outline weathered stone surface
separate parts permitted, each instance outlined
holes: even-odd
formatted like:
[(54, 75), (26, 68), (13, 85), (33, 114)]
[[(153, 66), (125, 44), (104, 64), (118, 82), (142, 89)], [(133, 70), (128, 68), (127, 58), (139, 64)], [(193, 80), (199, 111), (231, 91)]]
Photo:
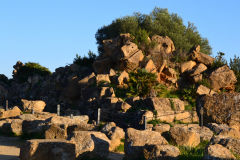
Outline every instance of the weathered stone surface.
[(233, 138), (240, 139), (240, 131), (234, 128), (228, 128), (228, 129), (220, 131), (218, 135), (220, 136), (229, 137)]
[(157, 43), (153, 50), (154, 53), (158, 53), (158, 54), (162, 53), (169, 54), (173, 52), (174, 50), (175, 52), (175, 47), (173, 42), (168, 36), (164, 37), (158, 35), (154, 35), (152, 38), (152, 42), (153, 41)]
[(193, 118), (190, 112), (188, 111), (176, 111), (174, 116), (176, 121), (179, 121), (185, 123), (191, 123), (192, 122), (192, 118)]
[(200, 97), (197, 101), (197, 109), (199, 113), (200, 108), (203, 107), (204, 114), (203, 115), (204, 120), (204, 124), (213, 123), (223, 124), (227, 124), (231, 126), (240, 124), (240, 111), (239, 113), (240, 107), (240, 94), (238, 93), (225, 93), (221, 94), (215, 94), (212, 96), (207, 96), (207, 95)]
[(144, 112), (142, 116), (144, 118), (145, 115), (147, 121), (153, 120), (154, 116), (153, 112), (149, 111), (144, 111)]
[(206, 95), (213, 96), (211, 95), (216, 94), (216, 92), (212, 90), (205, 86), (201, 85), (197, 88), (196, 94), (197, 93), (199, 95)]
[(43, 101), (39, 100), (35, 101), (31, 101), (23, 99), (21, 99), (22, 103), (23, 103), (23, 107), (24, 111), (31, 111), (33, 110), (37, 112), (42, 112), (44, 109), (46, 105), (47, 104)]
[(188, 61), (181, 64), (181, 73), (185, 73), (184, 72), (192, 70), (192, 68), (196, 66), (196, 62), (194, 61)]
[(197, 133), (187, 129), (188, 128), (183, 128), (180, 126), (177, 125), (175, 126), (170, 129), (170, 133), (171, 137), (176, 144), (179, 145), (183, 146), (196, 147), (200, 142), (200, 135)]
[(220, 132), (224, 131), (229, 130), (229, 126), (225, 124), (210, 123), (209, 124), (208, 122), (207, 127), (213, 131), (214, 133), (218, 135)]
[(67, 117), (57, 116), (49, 118), (48, 121), (50, 124), (63, 125), (67, 125), (65, 126), (72, 125), (81, 125), (83, 123), (87, 123), (89, 119), (90, 118), (86, 115), (83, 115), (79, 116), (73, 116), (73, 118)]
[(114, 151), (121, 143), (121, 139), (124, 139), (125, 135), (125, 133), (122, 128), (115, 126), (117, 125), (113, 122), (111, 122), (107, 123), (102, 129), (101, 132), (105, 133), (108, 138), (109, 138), (111, 143), (110, 144), (109, 149), (110, 151)]
[(143, 60), (144, 56), (141, 50), (138, 51), (130, 57), (125, 60), (126, 64), (125, 62), (125, 68), (130, 71), (131, 71), (135, 69), (139, 66), (139, 63)]
[(162, 134), (162, 133), (167, 132), (170, 130), (170, 125), (168, 124), (160, 124), (156, 125), (154, 128), (153, 126), (153, 131), (154, 131), (158, 132)]
[(75, 144), (65, 140), (52, 140), (44, 139), (38, 140), (40, 139), (36, 139), (34, 140), (30, 140), (25, 143), (21, 148), (20, 153), (20, 159), (23, 160), (74, 160), (76, 159), (75, 148)]
[(185, 105), (184, 101), (181, 100), (177, 98), (169, 98), (169, 100), (171, 104), (175, 111), (184, 111), (185, 109)]
[(214, 60), (215, 59), (210, 56), (206, 54), (199, 52), (193, 51), (193, 53), (191, 55), (192, 60), (194, 60), (200, 63), (202, 63), (208, 66), (211, 66), (214, 61)]
[(102, 87), (100, 93), (100, 98), (113, 97), (115, 97), (115, 93), (113, 88), (106, 87)]
[(65, 126), (59, 126), (54, 124), (50, 126), (45, 132), (45, 139), (66, 139), (67, 137), (67, 127)]
[(126, 59), (132, 56), (137, 52), (139, 51), (138, 48), (138, 46), (134, 43), (131, 42), (121, 47), (122, 54), (122, 58), (125, 58)]
[(174, 69), (167, 67), (168, 68), (164, 68), (162, 72), (165, 76), (165, 78), (168, 82), (175, 83), (176, 83), (177, 79), (177, 73)]
[(219, 68), (212, 72), (209, 78), (210, 79), (211, 87), (212, 88), (216, 91), (220, 89), (225, 89), (234, 90), (234, 85), (237, 81), (236, 77), (233, 71), (231, 70), (230, 69), (227, 65), (224, 66)]
[(96, 78), (95, 73), (93, 73), (89, 75), (78, 81), (78, 83), (80, 86), (84, 86), (85, 84), (85, 86), (94, 84), (95, 82), (96, 84)]
[(201, 63), (199, 64), (190, 71), (190, 76), (194, 76), (198, 75), (207, 70), (207, 66), (205, 66), (205, 65)]
[(86, 154), (91, 157), (98, 156), (96, 157), (106, 158), (108, 155), (109, 151), (110, 141), (106, 136), (106, 135), (100, 132), (88, 131), (75, 131), (73, 134), (72, 138), (69, 141), (76, 144), (76, 153), (77, 157), (81, 157), (83, 153)]
[(100, 83), (103, 82), (111, 83), (109, 76), (109, 74), (99, 74), (96, 76), (96, 81), (98, 85)]
[(211, 140), (210, 144), (214, 145), (215, 144), (219, 144), (225, 147), (230, 150), (235, 154), (240, 155), (240, 139), (231, 138), (231, 137), (218, 136), (214, 136)]
[(118, 78), (118, 84), (121, 85), (122, 85), (127, 82), (129, 78), (129, 74), (125, 71), (123, 71)]
[(32, 121), (30, 120), (24, 120), (22, 124), (22, 132), (25, 134), (34, 134), (43, 135), (44, 137), (44, 132), (48, 127), (48, 125), (46, 125), (46, 121), (42, 120), (36, 120)]
[(148, 160), (177, 160), (179, 155), (180, 155), (180, 152), (178, 148), (174, 146), (170, 145), (145, 145), (144, 148), (143, 152), (144, 156), (145, 159)]
[(21, 113), (21, 111), (16, 105), (13, 109), (1, 112), (0, 113), (0, 119), (14, 117), (19, 116)]
[(165, 122), (170, 123), (174, 121), (175, 116), (175, 112), (173, 111), (159, 111), (161, 112), (157, 112), (157, 119), (161, 121), (161, 122)]
[(152, 73), (156, 73), (157, 71), (157, 69), (153, 61), (150, 59), (145, 66), (145, 70)]
[(152, 110), (156, 110), (157, 112), (172, 111), (171, 104), (168, 98), (162, 98), (155, 97), (151, 98), (147, 98), (145, 101), (146, 103), (150, 108)]
[(126, 133), (125, 144), (124, 150), (125, 150), (126, 157), (129, 159), (138, 159), (142, 157), (142, 152), (145, 145), (146, 144), (153, 145), (155, 144), (164, 145), (169, 143), (162, 137), (160, 133), (152, 131), (147, 131), (149, 130), (142, 131), (131, 128), (128, 128)]
[(200, 135), (200, 139), (201, 143), (203, 141), (210, 141), (214, 134), (213, 133), (209, 128), (205, 127), (206, 126), (201, 127), (197, 124), (191, 124), (183, 127), (187, 128), (189, 130), (199, 134)]
[(127, 112), (127, 110), (129, 110), (132, 106), (125, 102), (124, 101), (121, 105), (121, 109), (123, 112)]
[(111, 129), (112, 130), (108, 132), (107, 136), (110, 140), (111, 141), (109, 149), (110, 151), (114, 151), (121, 143), (121, 139), (124, 139), (125, 137), (125, 133), (123, 129), (119, 127), (114, 127)]
[(45, 120), (52, 117), (56, 116), (58, 115), (54, 113), (44, 112), (34, 112), (34, 114), (23, 114), (17, 117), (18, 118), (22, 120), (32, 121), (35, 120)]
[(231, 153), (231, 151), (221, 145), (217, 144), (213, 145), (210, 145), (205, 149), (204, 160), (222, 160), (226, 159), (229, 160), (233, 160), (237, 158)]
[(202, 74), (198, 74), (200, 75), (196, 75), (192, 77), (194, 82), (196, 83), (202, 81), (203, 79), (203, 78)]

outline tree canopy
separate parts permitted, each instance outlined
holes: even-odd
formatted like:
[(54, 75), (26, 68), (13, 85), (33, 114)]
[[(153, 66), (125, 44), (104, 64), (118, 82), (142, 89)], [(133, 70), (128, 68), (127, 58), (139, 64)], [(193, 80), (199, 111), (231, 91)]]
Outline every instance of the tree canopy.
[(139, 44), (147, 46), (148, 44), (147, 37), (151, 37), (155, 34), (162, 36), (166, 36), (170, 37), (173, 41), (175, 45), (176, 51), (180, 53), (185, 53), (189, 52), (192, 47), (196, 45), (201, 45), (201, 51), (206, 54), (211, 54), (211, 48), (207, 39), (206, 38), (202, 38), (193, 23), (190, 22), (189, 21), (187, 27), (183, 22), (182, 18), (178, 16), (178, 15), (174, 13), (170, 14), (167, 9), (155, 8), (151, 13), (147, 15), (148, 14), (135, 13), (131, 16), (124, 17), (113, 20), (111, 24), (101, 27), (97, 32), (95, 36), (96, 38), (100, 55), (103, 53), (103, 40), (117, 37), (120, 33), (129, 33), (135, 37), (135, 41), (139, 46)]

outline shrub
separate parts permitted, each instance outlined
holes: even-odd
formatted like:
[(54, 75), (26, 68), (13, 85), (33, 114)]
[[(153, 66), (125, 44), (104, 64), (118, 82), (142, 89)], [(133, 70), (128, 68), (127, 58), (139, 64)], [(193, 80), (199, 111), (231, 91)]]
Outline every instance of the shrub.
[(20, 82), (26, 82), (29, 76), (38, 75), (45, 77), (50, 75), (51, 73), (49, 69), (40, 65), (39, 63), (29, 62), (28, 63), (24, 63), (26, 64), (18, 70), (16, 75), (14, 75), (14, 79), (15, 78)]
[(96, 55), (91, 51), (89, 49), (88, 56), (87, 58), (86, 56), (82, 57), (77, 54), (76, 55), (76, 56), (73, 61), (73, 63), (78, 65), (80, 66), (84, 66), (91, 67), (93, 63), (96, 59)]
[(121, 33), (129, 33), (135, 37), (138, 45), (141, 45), (147, 47), (151, 46), (146, 38), (152, 36), (155, 34), (163, 36), (169, 36), (173, 41), (175, 45), (176, 49), (178, 53), (185, 53), (189, 52), (192, 47), (196, 45), (200, 45), (202, 53), (211, 54), (211, 48), (209, 44), (207, 39), (201, 37), (194, 24), (189, 22), (187, 27), (184, 24), (182, 18), (175, 14), (170, 14), (167, 9), (155, 8), (149, 15), (138, 13), (133, 14), (135, 15), (118, 18), (111, 23), (110, 25), (104, 26), (98, 30), (95, 36), (96, 38), (100, 55), (103, 53), (103, 40), (117, 37)]
[(0, 74), (0, 82), (2, 82), (6, 84), (9, 84), (10, 83), (8, 78), (3, 74)]
[(222, 52), (218, 52), (216, 57), (215, 58), (215, 59), (211, 67), (212, 70), (214, 70), (225, 65), (227, 65), (227, 61), (224, 57), (225, 55), (226, 54)]
[(157, 84), (158, 83), (156, 79), (157, 78), (155, 74), (148, 72), (147, 71), (143, 69), (140, 69), (135, 72), (130, 72), (129, 76), (128, 87), (128, 93), (126, 95), (130, 97), (138, 96), (143, 97), (145, 97), (149, 95), (151, 91)]
[(230, 64), (229, 64), (231, 69), (233, 70), (237, 78), (237, 82), (235, 86), (236, 86), (236, 92), (240, 92), (240, 58), (235, 55), (233, 59), (230, 59)]

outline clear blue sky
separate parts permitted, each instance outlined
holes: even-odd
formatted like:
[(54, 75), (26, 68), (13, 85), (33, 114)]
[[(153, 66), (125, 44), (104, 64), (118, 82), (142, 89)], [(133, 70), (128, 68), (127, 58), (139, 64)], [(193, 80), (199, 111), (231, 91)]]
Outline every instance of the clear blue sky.
[(240, 56), (240, 1), (238, 0), (146, 0), (63, 0), (0, 0), (0, 74), (4, 74), (11, 78), (14, 63), (19, 60), (25, 63), (29, 61), (33, 62), (37, 62), (53, 71), (58, 67), (71, 63), (78, 52), (81, 55), (87, 54), (89, 49), (97, 53), (97, 47), (95, 37), (95, 33), (101, 26), (110, 24), (113, 19), (128, 15), (132, 15), (133, 12), (150, 13), (155, 6), (162, 8), (168, 8), (169, 12), (179, 14), (187, 25), (187, 21), (194, 22), (202, 36), (208, 38), (209, 42), (213, 49), (213, 55), (215, 56), (217, 51), (221, 51), (227, 53), (227, 60), (235, 54)]

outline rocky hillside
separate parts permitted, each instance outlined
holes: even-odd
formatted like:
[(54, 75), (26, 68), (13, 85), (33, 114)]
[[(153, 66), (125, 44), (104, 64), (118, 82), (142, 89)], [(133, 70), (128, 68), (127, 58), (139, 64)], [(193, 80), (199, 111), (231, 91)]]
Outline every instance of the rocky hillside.
[[(42, 135), (47, 140), (29, 140), (21, 151), (21, 160), (30, 159), (35, 156), (37, 160), (51, 153), (41, 151), (44, 147), (49, 148), (54, 157), (59, 158), (50, 148), (54, 146), (63, 151), (61, 154), (69, 159), (82, 158), (84, 152), (106, 158), (109, 151), (114, 151), (121, 143), (121, 139), (124, 139), (124, 151), (126, 159), (138, 159), (142, 156), (146, 159), (152, 159), (164, 157), (174, 158), (183, 156), (183, 148), (177, 146), (197, 147), (201, 144), (207, 142), (205, 153), (205, 159), (211, 159), (215, 157), (235, 159), (239, 153), (240, 125), (240, 95), (234, 91), (237, 78), (234, 72), (226, 65), (216, 66), (216, 59), (199, 51), (201, 46), (195, 46), (188, 54), (188, 60), (181, 62), (177, 61), (174, 43), (169, 37), (156, 35), (147, 39), (152, 45), (148, 52), (141, 50), (134, 42), (134, 37), (129, 34), (121, 34), (117, 37), (103, 41), (104, 51), (91, 65), (81, 65), (76, 63), (58, 68), (52, 74), (35, 72), (29, 75), (22, 71), (25, 65), (19, 61), (14, 65), (13, 80), (0, 80), (0, 97), (3, 108), (0, 114), (1, 130), (20, 135), (33, 134)], [(99, 108), (101, 109), (100, 116), (101, 124), (96, 124)], [(10, 110), (5, 111), (5, 103), (7, 99)], [(55, 115), (60, 104), (60, 116)], [(35, 150), (36, 154), (32, 155), (29, 150)], [(22, 113), (33, 113), (27, 115)], [(107, 124), (102, 128), (103, 123)], [(166, 155), (161, 153), (166, 151)], [(176, 145), (168, 145), (172, 143)]]

